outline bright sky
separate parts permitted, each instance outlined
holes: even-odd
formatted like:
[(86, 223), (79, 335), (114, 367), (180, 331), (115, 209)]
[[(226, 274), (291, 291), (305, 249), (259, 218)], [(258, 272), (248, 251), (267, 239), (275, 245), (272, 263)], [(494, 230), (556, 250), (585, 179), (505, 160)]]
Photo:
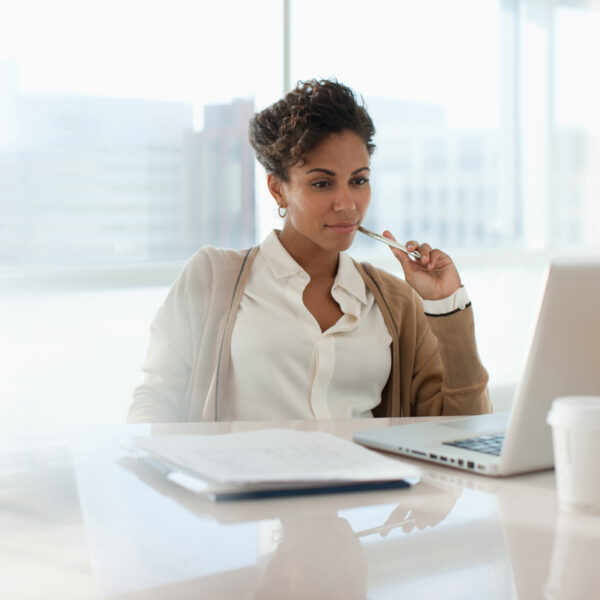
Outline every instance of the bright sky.
[[(236, 97), (254, 97), (259, 107), (275, 101), (282, 93), (282, 0), (233, 0), (220, 2), (195, 0), (0, 0), (0, 59), (18, 62), (20, 92), (136, 97), (187, 101), (195, 105), (198, 125), (203, 103), (226, 102)], [(502, 73), (512, 60), (501, 38), (501, 22), (508, 23), (498, 0), (371, 0), (367, 6), (363, 0), (292, 0), (292, 80), (334, 75), (367, 97), (389, 97), (444, 105), (448, 126), (462, 128), (499, 126), (502, 103)], [(574, 122), (594, 118), (600, 101), (600, 54), (597, 33), (600, 29), (600, 12), (557, 9), (556, 107), (560, 122)]]
[(251, 2), (206, 2), (194, 0), (0, 0), (0, 59), (16, 60), (19, 64), (21, 92), (137, 97), (191, 102), (200, 106), (205, 103), (226, 102), (234, 98), (267, 95), (270, 99), (281, 93), (281, 0), (255, 0)]
[(451, 126), (470, 128), (497, 126), (499, 121), (501, 72), (500, 6), (496, 0), (410, 0), (397, 1), (373, 0), (367, 6), (363, 1), (325, 2), (321, 0), (304, 0), (294, 3), (292, 46), (303, 50), (292, 52), (293, 68), (302, 78), (314, 73), (324, 76), (336, 75), (366, 96), (389, 97), (438, 104), (445, 106), (447, 123)]
[(554, 80), (556, 100), (556, 118), (558, 126), (568, 126), (600, 129), (600, 10), (581, 11), (573, 9), (563, 8), (559, 13), (556, 30), (556, 40), (558, 51), (556, 57), (556, 75)]
[[(282, 0), (211, 2), (183, 0), (0, 0), (0, 58), (18, 61), (21, 91), (143, 97), (184, 100), (199, 105), (255, 95), (258, 105), (276, 100), (282, 89)], [(498, 121), (499, 89), (499, 9), (496, 0), (406, 0), (402, 1), (372, 0), (368, 6), (356, 0), (292, 0), (292, 80), (317, 76), (336, 76), (367, 96), (383, 96), (446, 104), (449, 118), (478, 125)]]

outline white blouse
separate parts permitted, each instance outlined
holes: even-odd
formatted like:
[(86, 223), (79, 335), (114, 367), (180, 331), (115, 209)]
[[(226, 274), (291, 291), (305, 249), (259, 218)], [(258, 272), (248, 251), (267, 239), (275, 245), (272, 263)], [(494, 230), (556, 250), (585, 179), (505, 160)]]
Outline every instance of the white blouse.
[(230, 379), (224, 384), (226, 389), (222, 397), (227, 399), (220, 411), (223, 420), (312, 419), (371, 417), (371, 411), (379, 402), (391, 368), (390, 336), (380, 311), (351, 258), (345, 253), (340, 254), (338, 270), (331, 293), (344, 315), (331, 327), (323, 333), (318, 323), (303, 303), (303, 292), (310, 278), (281, 244), (274, 231), (261, 244), (247, 282), (232, 334)]

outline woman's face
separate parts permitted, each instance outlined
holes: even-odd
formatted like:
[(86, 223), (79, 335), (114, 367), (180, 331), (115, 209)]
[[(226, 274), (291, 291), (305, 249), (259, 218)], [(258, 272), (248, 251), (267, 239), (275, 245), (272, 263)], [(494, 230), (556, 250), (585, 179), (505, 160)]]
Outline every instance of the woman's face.
[(369, 165), (369, 155), (365, 142), (351, 130), (328, 135), (318, 146), (304, 156), (304, 162), (301, 166), (295, 165), (288, 169), (288, 182), (282, 182), (272, 174), (268, 179), (269, 188), (279, 205), (286, 208), (287, 214), (280, 240), (292, 254), (322, 250), (336, 253), (349, 248), (359, 226), (365, 215), (370, 202)]

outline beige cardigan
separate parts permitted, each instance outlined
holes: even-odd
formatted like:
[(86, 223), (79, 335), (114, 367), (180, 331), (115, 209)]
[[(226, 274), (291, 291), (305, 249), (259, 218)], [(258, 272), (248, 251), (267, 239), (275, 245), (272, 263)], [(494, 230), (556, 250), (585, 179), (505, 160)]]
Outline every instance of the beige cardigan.
[[(152, 323), (150, 342), (144, 367), (145, 381), (136, 388), (128, 416), (128, 422), (209, 421), (219, 420), (219, 408), (227, 399), (220, 396), (220, 382), (228, 376), (231, 337), (237, 313), (253, 261), (258, 251), (258, 246), (246, 251), (224, 250), (208, 247), (199, 250), (181, 273)], [(487, 389), (488, 376), (480, 361), (475, 343), (472, 307), (443, 316), (426, 316), (418, 295), (404, 281), (370, 265), (354, 263), (376, 300), (392, 338), (392, 369), (379, 405), (374, 410), (374, 417), (474, 414), (492, 412)]]

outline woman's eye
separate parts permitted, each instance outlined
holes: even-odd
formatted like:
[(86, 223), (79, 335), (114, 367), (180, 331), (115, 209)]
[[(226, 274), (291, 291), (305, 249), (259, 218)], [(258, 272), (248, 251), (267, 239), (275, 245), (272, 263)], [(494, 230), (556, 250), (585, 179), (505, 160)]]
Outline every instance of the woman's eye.
[(312, 184), (314, 188), (321, 189), (328, 187), (330, 185), (328, 181), (317, 181), (319, 182), (315, 182)]
[(356, 179), (355, 178), (354, 183), (355, 185), (362, 186), (369, 182), (369, 179), (364, 177), (360, 177)]

